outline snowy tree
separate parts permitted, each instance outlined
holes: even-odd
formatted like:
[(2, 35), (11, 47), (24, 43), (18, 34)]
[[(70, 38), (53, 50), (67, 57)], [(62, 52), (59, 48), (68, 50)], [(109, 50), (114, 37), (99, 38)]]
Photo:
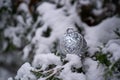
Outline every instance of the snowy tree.
[(12, 80), (119, 80), (120, 78), (120, 16), (120, 0), (1, 0), (0, 3), (0, 66), (0, 80), (7, 80), (5, 79)]

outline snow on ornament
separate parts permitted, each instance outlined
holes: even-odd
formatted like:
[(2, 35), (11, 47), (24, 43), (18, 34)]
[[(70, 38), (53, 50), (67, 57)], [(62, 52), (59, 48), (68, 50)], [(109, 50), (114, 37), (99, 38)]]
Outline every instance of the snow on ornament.
[(60, 50), (63, 55), (70, 54), (76, 54), (80, 56), (85, 52), (87, 48), (87, 44), (83, 36), (76, 31), (75, 32), (73, 28), (68, 28), (66, 32), (60, 40), (60, 45), (59, 43), (60, 47)]

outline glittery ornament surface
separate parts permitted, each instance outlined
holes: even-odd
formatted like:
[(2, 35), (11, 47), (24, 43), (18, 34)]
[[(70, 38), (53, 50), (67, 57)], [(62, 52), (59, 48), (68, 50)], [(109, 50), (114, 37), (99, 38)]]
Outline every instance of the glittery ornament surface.
[(63, 54), (75, 54), (79, 55), (85, 52), (86, 48), (87, 45), (85, 40), (82, 35), (75, 31), (71, 28), (68, 28), (66, 32), (62, 38), (61, 37), (60, 44), (60, 50), (62, 53)]

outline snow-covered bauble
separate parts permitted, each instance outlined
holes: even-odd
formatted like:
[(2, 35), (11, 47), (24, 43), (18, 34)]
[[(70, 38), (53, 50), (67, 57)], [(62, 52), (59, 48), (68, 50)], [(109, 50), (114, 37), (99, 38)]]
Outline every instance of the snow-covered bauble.
[(75, 32), (73, 28), (68, 28), (66, 32), (60, 40), (60, 49), (61, 53), (65, 55), (68, 54), (76, 54), (80, 56), (82, 54), (86, 51), (87, 45), (87, 44), (83, 36), (76, 31)]

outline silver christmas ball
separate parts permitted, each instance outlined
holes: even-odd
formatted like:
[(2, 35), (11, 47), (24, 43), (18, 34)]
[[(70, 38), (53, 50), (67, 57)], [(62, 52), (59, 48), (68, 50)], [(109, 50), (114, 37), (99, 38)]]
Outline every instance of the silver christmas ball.
[(68, 28), (66, 32), (60, 40), (60, 50), (63, 55), (70, 54), (76, 54), (80, 56), (82, 54), (86, 51), (87, 45), (87, 44), (83, 36), (77, 32), (72, 29), (73, 28)]

